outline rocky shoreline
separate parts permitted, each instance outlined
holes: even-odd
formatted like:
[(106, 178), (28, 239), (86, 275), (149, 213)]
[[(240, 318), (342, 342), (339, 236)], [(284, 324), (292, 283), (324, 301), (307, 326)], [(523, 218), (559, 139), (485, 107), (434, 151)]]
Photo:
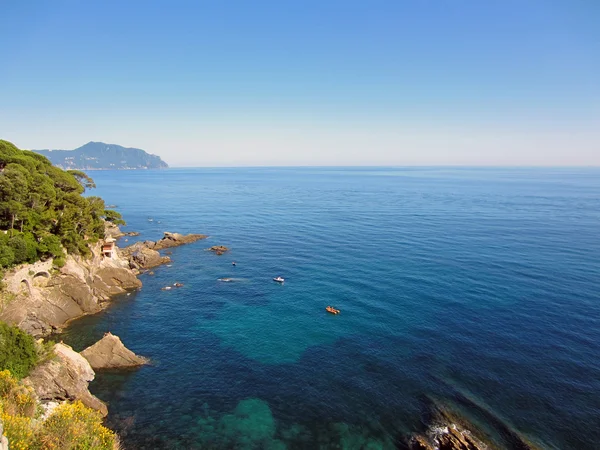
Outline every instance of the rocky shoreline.
[[(103, 255), (102, 243), (98, 243), (91, 249), (92, 255), (88, 258), (69, 255), (64, 266), (59, 269), (52, 268), (52, 260), (19, 266), (6, 274), (4, 279), (7, 295), (0, 309), (0, 320), (16, 325), (35, 337), (43, 337), (61, 330), (70, 321), (88, 314), (94, 314), (108, 306), (112, 297), (141, 288), (142, 284), (137, 276), (147, 270), (171, 262), (170, 256), (161, 256), (158, 250), (185, 245), (208, 237), (200, 234), (183, 235), (176, 233), (165, 232), (163, 238), (157, 241), (149, 241), (139, 242), (123, 249), (113, 245), (110, 258)], [(113, 242), (115, 236), (124, 236), (117, 227), (109, 227), (107, 233), (106, 242)]]
[[(139, 242), (123, 249), (117, 247), (115, 240), (126, 235), (136, 235), (136, 233), (123, 233), (117, 226), (106, 226), (106, 239), (91, 248), (91, 256), (87, 258), (69, 255), (64, 266), (59, 269), (55, 268), (52, 260), (18, 266), (4, 276), (5, 291), (0, 302), (0, 320), (17, 326), (38, 339), (60, 331), (71, 321), (85, 315), (97, 313), (108, 306), (112, 297), (142, 288), (142, 282), (136, 277), (151, 268), (171, 262), (169, 256), (162, 256), (158, 251), (206, 239), (206, 235), (196, 234), (185, 235), (166, 232), (161, 240)], [(79, 400), (85, 405), (98, 411), (105, 417), (109, 411), (102, 401), (89, 392), (88, 386), (95, 376), (94, 369), (134, 367), (149, 363), (148, 359), (137, 355), (125, 347), (118, 336), (107, 333), (101, 340), (79, 353), (61, 342), (52, 347), (52, 356), (40, 364), (24, 379), (24, 383), (33, 389), (47, 414), (62, 402)]]

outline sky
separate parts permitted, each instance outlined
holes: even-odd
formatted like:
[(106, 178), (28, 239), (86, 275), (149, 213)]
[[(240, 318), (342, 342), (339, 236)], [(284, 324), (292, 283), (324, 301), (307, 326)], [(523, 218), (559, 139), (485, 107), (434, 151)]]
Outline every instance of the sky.
[(600, 0), (443, 0), (161, 1), (0, 1), (2, 32), (0, 39), (0, 137), (27, 149), (73, 149), (93, 140), (145, 149), (175, 166), (396, 165), (600, 165)]

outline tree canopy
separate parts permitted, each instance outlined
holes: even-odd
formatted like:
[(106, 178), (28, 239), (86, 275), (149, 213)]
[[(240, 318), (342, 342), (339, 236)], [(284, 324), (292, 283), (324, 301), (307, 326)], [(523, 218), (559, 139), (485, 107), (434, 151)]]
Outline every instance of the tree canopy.
[(80, 171), (65, 171), (52, 165), (46, 157), (33, 152), (19, 149), (9, 142), (0, 139), (0, 267), (7, 267), (25, 262), (33, 262), (51, 257), (62, 258), (65, 250), (69, 253), (85, 255), (89, 253), (89, 244), (104, 237), (104, 219), (115, 222), (121, 219), (118, 213), (105, 209), (104, 201), (98, 197), (82, 195), (86, 189), (95, 187), (93, 180), (86, 174)]

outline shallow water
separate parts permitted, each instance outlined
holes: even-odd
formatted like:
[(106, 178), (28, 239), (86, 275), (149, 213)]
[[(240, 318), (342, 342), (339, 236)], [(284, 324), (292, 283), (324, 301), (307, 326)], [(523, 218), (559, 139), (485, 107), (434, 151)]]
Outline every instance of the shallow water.
[[(600, 440), (600, 174), (600, 169), (469, 169), (465, 168), (331, 169), (172, 169), (164, 171), (108, 171), (91, 173), (103, 198), (122, 212), (131, 229), (142, 233), (134, 239), (159, 239), (164, 231), (209, 233), (210, 239), (172, 250), (173, 265), (142, 276), (142, 291), (118, 298), (107, 311), (73, 322), (63, 339), (79, 350), (100, 338), (106, 330), (118, 335), (129, 348), (152, 359), (153, 365), (132, 371), (100, 372), (90, 389), (109, 404), (109, 424), (119, 430), (127, 448), (391, 448), (408, 432), (421, 429), (425, 399), (432, 397), (451, 402), (467, 397), (529, 438), (548, 448), (595, 448)], [(211, 245), (227, 245), (233, 251), (220, 257), (204, 250)], [(159, 288), (179, 281), (185, 286), (165, 292)], [(324, 312), (328, 304), (343, 311), (336, 317)], [(282, 286), (271, 280), (277, 274), (287, 279)]]

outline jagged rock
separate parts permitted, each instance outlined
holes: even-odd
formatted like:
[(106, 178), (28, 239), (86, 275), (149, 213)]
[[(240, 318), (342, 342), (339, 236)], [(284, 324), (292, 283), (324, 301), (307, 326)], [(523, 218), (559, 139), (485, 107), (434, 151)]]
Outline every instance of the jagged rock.
[(213, 246), (208, 249), (208, 250), (215, 253), (215, 254), (220, 256), (221, 255), (229, 251), (229, 248), (228, 248), (224, 246)]
[(87, 360), (69, 346), (59, 343), (54, 346), (54, 352), (57, 358), (52, 358), (36, 367), (28, 377), (24, 379), (24, 383), (32, 387), (42, 402), (72, 400), (79, 400), (87, 406), (99, 411), (103, 416), (107, 416), (107, 406), (88, 391), (88, 383), (94, 379), (95, 373)]
[(145, 358), (137, 355), (125, 347), (119, 337), (107, 332), (101, 340), (82, 351), (81, 355), (87, 359), (93, 369), (128, 367), (132, 367), (142, 365), (149, 361)]

